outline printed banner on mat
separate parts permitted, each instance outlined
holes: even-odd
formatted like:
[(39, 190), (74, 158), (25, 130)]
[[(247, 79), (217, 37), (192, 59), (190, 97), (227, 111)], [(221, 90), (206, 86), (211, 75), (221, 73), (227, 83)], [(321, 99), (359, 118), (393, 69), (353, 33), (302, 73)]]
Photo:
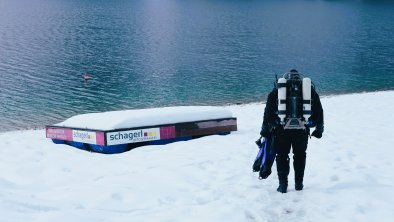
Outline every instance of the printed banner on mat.
[(73, 140), (72, 135), (72, 131), (71, 129), (59, 128), (48, 127), (47, 129), (46, 127), (46, 137), (52, 139), (60, 140), (71, 141)]
[(106, 133), (107, 145), (114, 145), (131, 143), (142, 142), (157, 140), (160, 140), (160, 128), (147, 128), (149, 129), (133, 130), (122, 131), (114, 132)]
[(97, 140), (96, 139), (96, 132), (87, 131), (77, 130), (73, 130), (73, 141), (78, 142), (86, 143), (91, 144), (96, 144)]
[(104, 133), (102, 132), (87, 131), (81, 130), (74, 130), (65, 128), (61, 128), (50, 127), (46, 128), (46, 137), (52, 139), (68, 141), (72, 141), (99, 145), (105, 145), (104, 140)]

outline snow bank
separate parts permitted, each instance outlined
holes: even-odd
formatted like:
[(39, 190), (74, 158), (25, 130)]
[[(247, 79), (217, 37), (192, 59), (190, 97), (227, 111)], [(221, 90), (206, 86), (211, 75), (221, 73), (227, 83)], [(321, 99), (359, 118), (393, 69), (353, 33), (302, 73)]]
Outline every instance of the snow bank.
[(321, 140), (312, 138), (309, 142), (304, 191), (294, 191), (293, 172), (289, 177), (289, 191), (286, 195), (275, 192), (278, 182), (275, 172), (266, 180), (259, 181), (251, 167), (257, 151), (254, 141), (258, 138), (265, 104), (253, 104), (227, 107), (238, 120), (238, 131), (226, 136), (210, 136), (194, 140), (161, 146), (147, 146), (117, 155), (105, 155), (86, 152), (64, 145), (56, 145), (46, 138), (44, 130), (11, 132), (0, 134), (0, 212), (2, 221), (145, 221), (325, 221), (391, 221), (394, 216), (394, 173), (393, 155), (394, 91), (326, 97), (322, 99), (325, 115), (325, 132)]

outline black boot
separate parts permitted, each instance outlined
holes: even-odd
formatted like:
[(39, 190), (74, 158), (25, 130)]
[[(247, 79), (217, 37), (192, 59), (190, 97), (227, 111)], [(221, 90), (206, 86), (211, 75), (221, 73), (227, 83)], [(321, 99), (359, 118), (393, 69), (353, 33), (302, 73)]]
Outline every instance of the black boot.
[(288, 179), (287, 179), (289, 172), (289, 159), (287, 155), (285, 156), (281, 156), (277, 155), (276, 159), (277, 167), (278, 172), (279, 186), (277, 189), (278, 192), (285, 193), (287, 192), (288, 183)]
[(297, 169), (299, 170), (295, 170), (295, 190), (299, 191), (302, 190), (304, 186), (303, 185), (303, 181), (304, 173), (303, 169)]
[(278, 192), (283, 193), (287, 193), (287, 189), (288, 185), (287, 181), (280, 181), (279, 185), (277, 189)]
[(302, 173), (296, 171), (295, 174), (295, 190), (299, 191), (303, 189), (304, 185), (303, 184), (303, 172), (300, 172)]
[(303, 187), (304, 187), (302, 182), (295, 182), (295, 190), (299, 191), (303, 189)]
[(307, 135), (297, 137), (296, 146), (293, 146), (293, 154), (294, 152), (293, 161), (295, 180), (295, 190), (299, 191), (303, 189), (303, 183), (304, 173), (306, 162), (306, 158), (307, 138)]

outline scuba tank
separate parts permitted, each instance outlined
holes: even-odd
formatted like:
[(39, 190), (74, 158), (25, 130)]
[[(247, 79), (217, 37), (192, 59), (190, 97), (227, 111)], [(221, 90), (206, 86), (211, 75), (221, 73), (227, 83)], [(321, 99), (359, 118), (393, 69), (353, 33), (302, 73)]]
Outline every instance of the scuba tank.
[(287, 80), (284, 78), (280, 78), (278, 81), (277, 88), (278, 86), (278, 114), (281, 123), (284, 123), (286, 115), (286, 90), (287, 92), (286, 84)]
[(309, 122), (308, 121), (312, 113), (311, 108), (311, 87), (312, 87), (310, 78), (303, 78), (302, 83), (302, 87), (303, 105), (303, 115), (305, 122)]
[(284, 126), (284, 129), (305, 129), (305, 125), (307, 125), (309, 117), (311, 116), (311, 78), (301, 78), (300, 74), (296, 70), (291, 70), (290, 73), (285, 73), (283, 77), (278, 80), (277, 89), (278, 87), (278, 115), (280, 119), (280, 123)]

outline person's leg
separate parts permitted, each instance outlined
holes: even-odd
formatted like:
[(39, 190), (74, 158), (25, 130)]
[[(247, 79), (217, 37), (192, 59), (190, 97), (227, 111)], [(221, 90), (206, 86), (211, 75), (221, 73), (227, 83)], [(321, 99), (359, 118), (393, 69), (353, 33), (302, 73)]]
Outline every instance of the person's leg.
[(291, 145), (291, 141), (289, 137), (289, 134), (287, 130), (281, 130), (280, 132), (279, 130), (275, 143), (276, 155), (277, 173), (278, 171), (279, 186), (277, 190), (280, 192), (285, 193), (287, 192), (288, 179), (287, 179), (289, 172), (289, 159), (288, 155), (290, 151)]
[(293, 163), (295, 178), (295, 189), (298, 190), (302, 190), (303, 188), (303, 181), (304, 173), (306, 162), (306, 153), (308, 141), (308, 135), (305, 131), (301, 130), (297, 130), (291, 133), (292, 141), (293, 155), (294, 153), (293, 159)]

